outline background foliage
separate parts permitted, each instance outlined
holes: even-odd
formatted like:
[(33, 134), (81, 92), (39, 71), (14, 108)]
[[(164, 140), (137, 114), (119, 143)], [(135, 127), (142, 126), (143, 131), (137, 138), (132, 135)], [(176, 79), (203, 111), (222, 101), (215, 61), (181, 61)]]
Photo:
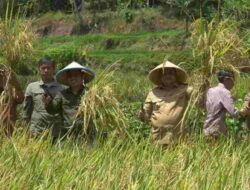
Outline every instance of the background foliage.
[[(86, 10), (94, 12), (106, 10), (112, 10), (112, 11), (124, 9), (137, 9), (145, 7), (154, 7), (158, 6), (163, 7), (165, 11), (172, 13), (173, 15), (187, 17), (190, 19), (196, 18), (202, 16), (206, 18), (211, 18), (218, 10), (222, 16), (226, 16), (233, 15), (238, 20), (245, 18), (249, 18), (250, 4), (248, 0), (207, 0), (203, 1), (191, 0), (132, 0), (15, 0), (14, 3), (16, 11), (19, 7), (30, 15), (35, 15), (43, 13), (50, 11), (57, 11), (72, 12), (74, 8), (72, 8), (74, 1), (78, 4), (82, 4), (83, 10)], [(0, 3), (0, 10), (6, 10), (5, 9), (8, 1), (12, 3), (12, 0), (2, 0)], [(2, 11), (1, 12), (0, 16), (4, 16), (4, 12)]]
[[(105, 110), (112, 113), (112, 106), (118, 106), (120, 114), (110, 115), (115, 124), (120, 119), (124, 121), (131, 138), (121, 138), (109, 133), (106, 142), (95, 141), (91, 144), (70, 140), (52, 146), (50, 138), (44, 139), (30, 139), (25, 133), (28, 127), (22, 124), (21, 113), (22, 106), (18, 107), (19, 118), (16, 133), (12, 138), (7, 138), (0, 132), (0, 188), (6, 189), (139, 189), (250, 189), (249, 131), (243, 124), (243, 120), (226, 119), (229, 130), (229, 139), (220, 139), (217, 143), (207, 141), (203, 138), (202, 129), (205, 117), (205, 112), (196, 108), (190, 110), (186, 125), (190, 132), (189, 138), (166, 151), (154, 146), (150, 142), (150, 124), (139, 122), (137, 115), (148, 92), (154, 87), (147, 78), (148, 71), (167, 59), (183, 67), (191, 75), (201, 64), (210, 42), (215, 42), (220, 47), (220, 43), (212, 38), (206, 41), (207, 48), (196, 48), (192, 49), (190, 37), (190, 24), (193, 19), (202, 16), (206, 23), (216, 16), (216, 22), (229, 16), (230, 22), (237, 23), (232, 29), (247, 47), (250, 48), (249, 27), (249, 0), (210, 1), (170, 0), (133, 1), (125, 0), (86, 0), (81, 13), (90, 30), (83, 35), (45, 36), (39, 38), (35, 41), (33, 54), (28, 54), (27, 59), (18, 62), (16, 69), (18, 76), (24, 90), (29, 82), (40, 80), (37, 71), (37, 60), (44, 56), (49, 56), (57, 62), (57, 71), (73, 60), (78, 61), (92, 68), (98, 76), (104, 69), (116, 62), (116, 69), (111, 78), (112, 91), (107, 88), (106, 96), (100, 96), (98, 109), (102, 108), (105, 101), (116, 100), (109, 103), (110, 107)], [(16, 0), (14, 8), (16, 14), (19, 7), (21, 13), (39, 25), (45, 25), (49, 22), (55, 25), (64, 21), (68, 24), (72, 22), (73, 1), (59, 0), (55, 1), (45, 0)], [(236, 80), (233, 92), (237, 108), (240, 108), (244, 97), (248, 92), (250, 79), (246, 73)], [(100, 94), (107, 82), (100, 77), (93, 85), (101, 81), (100, 89), (96, 89), (94, 96), (90, 96), (89, 100), (95, 100), (96, 96)], [(217, 32), (213, 27), (206, 33), (202, 32), (200, 36), (205, 40), (207, 36), (213, 37)], [(0, 10), (5, 10), (7, 0), (1, 0), (0, 5)], [(110, 29), (122, 27), (120, 31), (108, 30), (103, 30), (107, 24)], [(197, 51), (198, 59), (194, 60), (193, 50)], [(217, 80), (212, 76), (212, 86), (217, 84)], [(220, 35), (222, 42), (226, 39), (224, 32)], [(183, 20), (187, 23), (186, 30), (182, 26)], [(152, 25), (162, 25), (163, 27), (153, 28)], [(0, 60), (3, 61), (3, 52), (0, 52)], [(0, 15), (4, 18), (5, 13), (0, 11)], [(105, 128), (105, 116), (102, 124)], [(129, 27), (137, 30), (128, 30)], [(224, 48), (216, 48), (220, 51)]]

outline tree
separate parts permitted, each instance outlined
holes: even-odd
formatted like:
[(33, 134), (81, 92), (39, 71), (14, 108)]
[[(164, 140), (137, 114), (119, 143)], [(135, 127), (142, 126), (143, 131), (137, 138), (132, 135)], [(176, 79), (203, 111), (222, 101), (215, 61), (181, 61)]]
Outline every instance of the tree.
[(201, 17), (209, 19), (214, 12), (215, 11), (215, 7), (214, 5), (215, 1), (209, 0), (166, 0), (165, 2), (165, 4), (175, 7), (178, 11), (180, 15), (180, 16), (184, 16), (186, 25), (186, 35), (188, 35), (189, 22), (192, 21), (197, 18)]

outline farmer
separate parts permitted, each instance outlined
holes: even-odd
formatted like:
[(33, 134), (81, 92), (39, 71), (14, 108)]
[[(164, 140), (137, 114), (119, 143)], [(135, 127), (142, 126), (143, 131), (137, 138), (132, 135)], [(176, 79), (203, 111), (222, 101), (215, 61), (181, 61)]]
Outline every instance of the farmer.
[(218, 86), (208, 89), (206, 96), (206, 101), (207, 117), (205, 121), (204, 128), (204, 133), (206, 137), (211, 137), (216, 140), (220, 135), (224, 135), (224, 137), (227, 133), (227, 130), (225, 122), (225, 118), (227, 111), (232, 117), (236, 117), (238, 116), (238, 112), (234, 105), (233, 99), (230, 92), (234, 85), (234, 75), (232, 72), (226, 71), (221, 71), (217, 73), (219, 83)]
[[(0, 112), (1, 124), (3, 128), (4, 126), (4, 131), (7, 136), (11, 136), (14, 130), (14, 126), (17, 119), (17, 115), (16, 111), (17, 105), (22, 103), (24, 98), (24, 95), (19, 83), (15, 75), (12, 71), (9, 72), (5, 67), (4, 69), (3, 65), (0, 65), (0, 92), (1, 98), (4, 98), (3, 103), (1, 106), (1, 114)], [(7, 87), (10, 93), (11, 94), (8, 94), (7, 89)], [(7, 92), (6, 96), (3, 94)], [(8, 81), (9, 85), (6, 85)]]
[(63, 125), (58, 127), (59, 134), (55, 134), (61, 138), (68, 134), (72, 134), (78, 136), (80, 132), (83, 125), (82, 120), (83, 119), (77, 118), (77, 113), (81, 102), (81, 98), (84, 94), (85, 90), (85, 85), (94, 79), (95, 75), (93, 71), (88, 68), (83, 66), (76, 62), (73, 62), (67, 66), (57, 73), (56, 78), (58, 82), (69, 87), (62, 91), (53, 99), (49, 96), (44, 98), (44, 102), (46, 106), (47, 111), (53, 114), (60, 113), (63, 121)]
[(167, 148), (169, 145), (174, 144), (183, 134), (184, 136), (184, 131), (181, 124), (182, 122), (183, 115), (187, 107), (192, 91), (192, 87), (189, 87), (186, 83), (187, 75), (185, 71), (181, 68), (174, 64), (168, 61), (164, 62), (166, 63), (161, 64), (152, 70), (151, 70), (149, 74), (149, 78), (157, 87), (153, 88), (149, 93), (147, 97), (142, 110), (140, 111), (139, 116), (142, 121), (151, 120), (152, 128), (152, 139), (154, 144), (158, 144), (163, 146), (163, 148)]
[(30, 83), (27, 87), (25, 94), (24, 109), (24, 118), (26, 122), (30, 123), (30, 132), (31, 136), (35, 137), (45, 132), (50, 132), (56, 125), (60, 125), (60, 118), (59, 114), (53, 115), (47, 112), (44, 105), (43, 101), (43, 97), (49, 96), (54, 97), (59, 93), (62, 89), (61, 85), (57, 83), (54, 79), (55, 63), (51, 60), (46, 57), (39, 60), (38, 64), (38, 68), (41, 80), (36, 82)]

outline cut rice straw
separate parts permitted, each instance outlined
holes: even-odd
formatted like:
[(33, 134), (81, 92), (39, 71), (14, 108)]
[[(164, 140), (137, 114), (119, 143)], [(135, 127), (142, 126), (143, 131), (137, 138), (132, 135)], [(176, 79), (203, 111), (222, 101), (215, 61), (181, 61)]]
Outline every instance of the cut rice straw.
[[(11, 83), (12, 78), (15, 74), (18, 64), (26, 60), (27, 56), (31, 55), (33, 48), (32, 44), (35, 38), (34, 33), (30, 30), (31, 26), (31, 22), (19, 18), (18, 12), (14, 18), (13, 15), (13, 6), (14, 0), (13, 0), (11, 4), (8, 0), (5, 19), (1, 20), (0, 18), (0, 37), (1, 41), (0, 45), (0, 49), (2, 56), (1, 62), (0, 64), (4, 65), (5, 76), (7, 80), (4, 88), (4, 92), (1, 94), (0, 101), (0, 110), (1, 118), (3, 118), (3, 114), (9, 114), (10, 106), (13, 99), (13, 87)], [(9, 116), (4, 115), (8, 118)]]
[(189, 82), (194, 88), (189, 107), (184, 115), (182, 124), (187, 118), (191, 117), (190, 113), (193, 108), (197, 105), (204, 108), (205, 104), (205, 99), (206, 91), (210, 86), (213, 74), (221, 70), (228, 70), (234, 72), (235, 76), (239, 76), (239, 69), (241, 66), (245, 66), (249, 64), (248, 49), (238, 35), (237, 23), (233, 23), (228, 19), (218, 22), (215, 17), (210, 23), (201, 18), (193, 22), (191, 26), (192, 36), (191, 36), (193, 52), (195, 63), (197, 69), (192, 73), (192, 77), (190, 77)]
[(132, 139), (132, 137), (127, 130), (128, 126), (127, 125), (127, 119), (124, 114), (117, 99), (116, 99), (114, 91), (113, 91), (115, 84), (114, 72), (116, 71), (116, 63), (109, 66), (100, 73), (98, 74), (96, 79), (94, 80), (84, 96), (82, 98), (81, 104), (78, 111), (78, 116), (82, 117), (85, 124), (83, 125), (85, 133), (92, 122), (94, 125), (90, 127), (95, 127), (96, 131), (101, 133), (102, 131), (109, 132), (115, 132), (116, 135), (125, 137), (124, 135)]

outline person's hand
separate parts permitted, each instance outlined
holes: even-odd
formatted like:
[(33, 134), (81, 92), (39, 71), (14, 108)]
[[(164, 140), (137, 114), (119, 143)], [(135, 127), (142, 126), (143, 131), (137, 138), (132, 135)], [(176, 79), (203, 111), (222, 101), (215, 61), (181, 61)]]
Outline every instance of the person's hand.
[(44, 94), (42, 100), (46, 106), (47, 105), (52, 101), (52, 100), (51, 96), (50, 96), (46, 94)]

